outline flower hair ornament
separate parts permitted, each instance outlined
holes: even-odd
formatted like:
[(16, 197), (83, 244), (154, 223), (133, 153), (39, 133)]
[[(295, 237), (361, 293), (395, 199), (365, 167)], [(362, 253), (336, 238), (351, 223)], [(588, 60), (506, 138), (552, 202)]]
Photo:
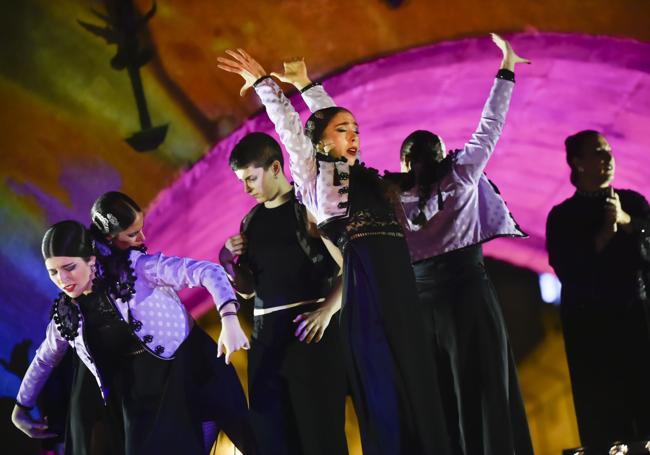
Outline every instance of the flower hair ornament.
[(119, 223), (116, 217), (112, 213), (107, 213), (106, 216), (103, 215), (99, 212), (95, 212), (93, 216), (93, 220), (98, 227), (102, 226), (101, 227), (102, 234), (109, 234), (117, 228), (119, 228)]

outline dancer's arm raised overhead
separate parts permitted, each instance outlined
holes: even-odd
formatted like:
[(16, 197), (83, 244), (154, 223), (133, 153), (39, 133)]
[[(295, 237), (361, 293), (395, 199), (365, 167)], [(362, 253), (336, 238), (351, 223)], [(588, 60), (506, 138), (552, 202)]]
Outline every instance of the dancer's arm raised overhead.
[(317, 171), (315, 153), (311, 141), (303, 134), (303, 126), (299, 116), (280, 88), (267, 73), (261, 65), (242, 49), (235, 51), (226, 51), (231, 58), (218, 57), (218, 67), (226, 71), (238, 74), (245, 80), (240, 94), (253, 87), (266, 108), (267, 114), (275, 126), (276, 131), (289, 155), (291, 172), (294, 182), (296, 192), (299, 196), (302, 203), (312, 212), (316, 212), (316, 183)]
[(291, 84), (299, 90), (304, 101), (312, 113), (328, 107), (336, 106), (336, 104), (323, 88), (322, 84), (312, 82), (308, 75), (307, 68), (304, 59), (300, 58), (283, 63), (284, 70), (283, 74), (273, 72), (270, 74), (282, 82)]
[(483, 110), (479, 124), (468, 143), (466, 143), (462, 151), (458, 153), (455, 161), (457, 175), (468, 183), (477, 184), (502, 132), (514, 85), (514, 69), (516, 64), (521, 63), (528, 64), (532, 62), (517, 55), (509, 43), (498, 35), (493, 33), (492, 40), (502, 52), (503, 58), (499, 71)]

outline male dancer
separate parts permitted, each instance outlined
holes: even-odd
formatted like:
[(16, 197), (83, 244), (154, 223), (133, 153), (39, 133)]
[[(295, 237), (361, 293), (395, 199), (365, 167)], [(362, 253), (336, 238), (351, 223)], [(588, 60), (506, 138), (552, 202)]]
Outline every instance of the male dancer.
[(240, 233), (229, 238), (221, 251), (220, 260), (233, 279), (234, 288), (244, 297), (255, 297), (254, 312), (254, 328), (248, 366), (249, 394), (252, 418), (262, 453), (285, 454), (327, 455), (348, 454), (344, 430), (347, 386), (338, 331), (338, 321), (331, 319), (340, 307), (341, 285), (337, 266), (304, 207), (296, 200), (293, 189), (283, 171), (283, 158), (280, 146), (272, 137), (263, 133), (250, 133), (234, 147), (230, 157), (230, 165), (246, 190), (258, 203), (242, 221)]

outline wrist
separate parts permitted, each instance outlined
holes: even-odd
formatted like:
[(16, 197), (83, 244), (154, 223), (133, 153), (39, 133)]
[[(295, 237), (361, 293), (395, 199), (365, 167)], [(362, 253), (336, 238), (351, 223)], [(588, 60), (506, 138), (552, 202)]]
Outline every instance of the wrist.
[(514, 72), (515, 64), (514, 60), (508, 57), (504, 57), (502, 61), (500, 69), (505, 69)]
[(298, 90), (302, 92), (304, 89), (312, 84), (312, 82), (309, 78), (305, 77), (306, 78), (299, 78), (293, 82), (293, 84)]
[(256, 80), (253, 84), (253, 88), (254, 88), (263, 81), (271, 77), (270, 75), (266, 74), (262, 75), (259, 75)]
[(233, 300), (230, 300), (225, 302), (218, 306), (217, 310), (221, 318), (222, 317), (223, 317), (225, 313), (230, 313), (232, 312), (237, 313), (239, 309), (239, 305), (237, 301)]

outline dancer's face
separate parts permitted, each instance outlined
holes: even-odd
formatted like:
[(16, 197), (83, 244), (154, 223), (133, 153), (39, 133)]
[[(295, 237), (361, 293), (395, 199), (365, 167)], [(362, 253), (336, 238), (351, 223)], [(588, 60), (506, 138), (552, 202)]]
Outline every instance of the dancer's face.
[(263, 203), (275, 199), (280, 191), (280, 181), (283, 177), (281, 164), (276, 159), (268, 168), (258, 167), (252, 165), (235, 171), (236, 176), (244, 185), (244, 190), (259, 203)]
[(581, 155), (574, 158), (574, 165), (578, 168), (579, 182), (590, 187), (607, 187), (614, 178), (615, 170), (615, 161), (610, 144), (607, 141), (602, 135), (593, 135), (586, 139), (581, 151)]
[(143, 231), (144, 225), (144, 214), (141, 212), (137, 212), (134, 222), (126, 229), (116, 235), (109, 238), (115, 248), (125, 250), (131, 247), (137, 248), (143, 245), (146, 239)]
[(92, 281), (94, 277), (93, 267), (95, 263), (95, 256), (91, 257), (87, 263), (82, 257), (73, 257), (55, 256), (45, 260), (45, 266), (53, 283), (62, 291), (71, 298), (75, 298), (92, 290)]
[(360, 147), (359, 128), (353, 115), (347, 111), (343, 111), (336, 114), (330, 121), (323, 133), (320, 143), (324, 150), (335, 158), (339, 158), (344, 157), (351, 166), (357, 159)]

